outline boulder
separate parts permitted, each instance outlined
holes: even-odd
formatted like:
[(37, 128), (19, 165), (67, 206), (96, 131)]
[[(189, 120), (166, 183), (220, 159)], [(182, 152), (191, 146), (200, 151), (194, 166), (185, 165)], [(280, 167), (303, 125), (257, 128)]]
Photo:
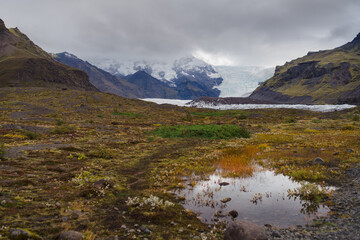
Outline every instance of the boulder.
[(255, 224), (248, 221), (242, 220), (238, 220), (233, 222), (232, 222), (227, 225), (224, 235), (224, 240), (267, 240), (267, 236), (266, 236), (264, 228), (261, 227)]

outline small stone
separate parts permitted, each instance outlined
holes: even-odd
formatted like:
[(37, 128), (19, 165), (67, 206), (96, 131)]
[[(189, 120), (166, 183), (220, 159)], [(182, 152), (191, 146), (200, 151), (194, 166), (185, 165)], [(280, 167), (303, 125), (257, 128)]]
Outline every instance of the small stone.
[(236, 218), (238, 216), (238, 212), (235, 210), (233, 210), (228, 213), (232, 218)]
[(345, 151), (348, 153), (350, 153), (354, 152), (353, 149), (349, 148)]
[(139, 225), (140, 224), (134, 224), (134, 226), (136, 229)]
[(134, 233), (137, 232), (133, 229), (130, 229), (129, 231), (130, 233)]
[(126, 225), (121, 225), (121, 228), (126, 229), (127, 228)]
[(184, 229), (183, 228), (179, 228), (179, 230), (178, 230), (180, 233), (184, 231)]
[(275, 238), (281, 238), (281, 236), (279, 232), (275, 230), (275, 231), (272, 232), (271, 236)]
[(226, 203), (232, 200), (230, 199), (232, 198), (225, 198), (219, 201), (223, 202), (221, 203)]
[(80, 240), (85, 238), (83, 236), (82, 233), (75, 231), (65, 231), (67, 232), (62, 232), (59, 236), (58, 240)]
[(68, 220), (68, 216), (63, 216), (62, 219), (63, 222), (67, 222)]
[(218, 184), (221, 186), (226, 186), (230, 184), (227, 182), (222, 182)]
[(54, 204), (58, 207), (62, 206), (61, 205), (59, 202), (57, 202)]
[(316, 157), (313, 162), (315, 165), (323, 165), (325, 163), (323, 159), (319, 157)]
[(140, 225), (140, 230), (146, 234), (150, 234), (151, 232), (146, 226), (142, 225), (141, 227)]

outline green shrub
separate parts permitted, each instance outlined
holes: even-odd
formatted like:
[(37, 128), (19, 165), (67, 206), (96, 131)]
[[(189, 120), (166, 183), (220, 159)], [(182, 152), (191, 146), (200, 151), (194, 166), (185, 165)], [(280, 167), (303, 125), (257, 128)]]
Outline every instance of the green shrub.
[(0, 157), (1, 157), (5, 154), (5, 150), (4, 143), (0, 142)]
[(247, 119), (247, 116), (243, 114), (240, 114), (235, 117), (240, 120)]
[(152, 135), (153, 134), (160, 136), (164, 138), (199, 138), (218, 139), (241, 138), (250, 138), (250, 133), (246, 129), (240, 126), (232, 125), (189, 125), (191, 126), (183, 125), (177, 125), (175, 126), (164, 126), (152, 131)]
[(143, 115), (138, 113), (128, 112), (119, 112), (116, 110), (114, 110), (112, 114), (118, 116), (123, 116), (133, 118), (139, 118), (145, 116)]
[(65, 125), (65, 121), (58, 119), (54, 120), (56, 121), (56, 125), (59, 126), (63, 125), (64, 123)]
[(292, 118), (290, 118), (286, 120), (286, 123), (296, 123), (296, 119)]
[(51, 131), (52, 134), (64, 134), (71, 133), (75, 131), (75, 127), (69, 126), (58, 126), (60, 127), (55, 127), (54, 130)]

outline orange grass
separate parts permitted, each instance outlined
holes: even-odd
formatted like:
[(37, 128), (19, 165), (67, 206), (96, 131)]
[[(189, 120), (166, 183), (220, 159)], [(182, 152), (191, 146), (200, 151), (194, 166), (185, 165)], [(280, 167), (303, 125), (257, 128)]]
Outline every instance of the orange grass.
[(251, 163), (255, 156), (259, 151), (258, 147), (252, 146), (247, 146), (241, 149), (229, 149), (223, 150), (222, 154), (218, 163), (219, 167), (229, 176), (239, 176), (243, 177), (248, 176), (252, 176), (255, 169), (253, 164)]

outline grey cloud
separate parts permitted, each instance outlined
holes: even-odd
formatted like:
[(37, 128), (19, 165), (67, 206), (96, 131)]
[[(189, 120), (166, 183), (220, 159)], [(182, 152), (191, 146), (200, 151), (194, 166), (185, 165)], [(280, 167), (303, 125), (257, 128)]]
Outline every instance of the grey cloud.
[(64, 0), (60, 1), (52, 0), (3, 0), (0, 4), (0, 17), (11, 27), (17, 26), (44, 49), (51, 52), (69, 51), (83, 58), (113, 58), (124, 61), (128, 59), (166, 59), (189, 55), (198, 49), (210, 54), (228, 56), (238, 64), (245, 65), (268, 65), (283, 64), (284, 62), (303, 55), (308, 51), (332, 48), (351, 40), (360, 30), (360, 2), (356, 0), (229, 0), (103, 0)]

